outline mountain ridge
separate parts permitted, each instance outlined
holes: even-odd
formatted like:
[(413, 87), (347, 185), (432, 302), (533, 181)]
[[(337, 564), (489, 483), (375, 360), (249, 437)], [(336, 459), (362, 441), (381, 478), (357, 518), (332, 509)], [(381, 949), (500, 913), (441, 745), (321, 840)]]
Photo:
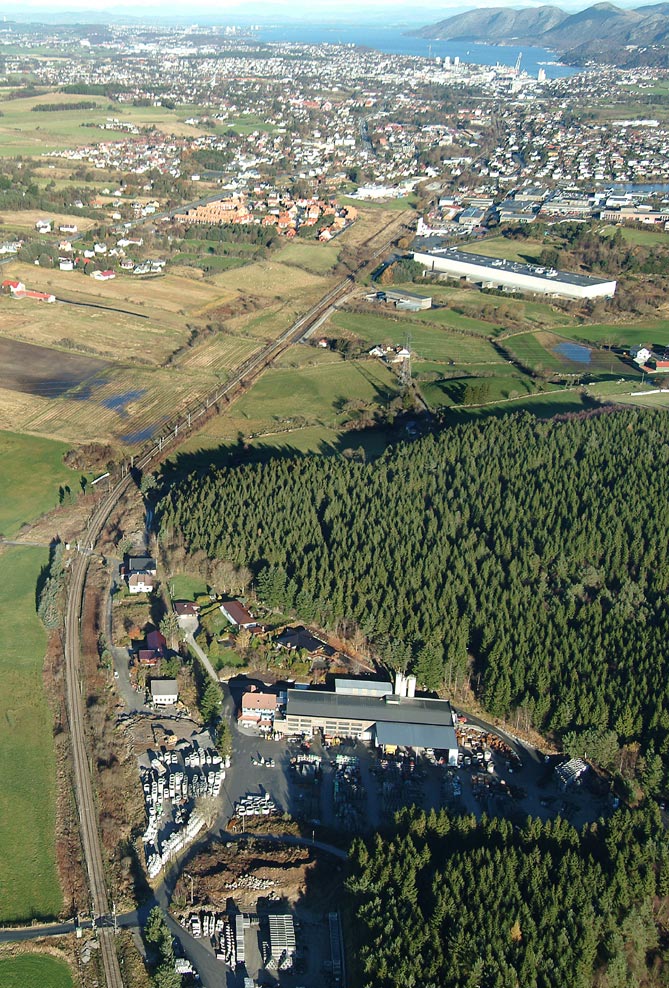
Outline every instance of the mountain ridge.
[(610, 2), (600, 2), (579, 11), (570, 13), (555, 5), (543, 5), (539, 7), (511, 9), (504, 7), (479, 8), (456, 14), (411, 33), (417, 36), (434, 40), (464, 40), (503, 44), (515, 43), (545, 47), (559, 53), (562, 59), (573, 64), (583, 64), (593, 61), (625, 65), (669, 65), (669, 3), (657, 3), (636, 8), (621, 8)]

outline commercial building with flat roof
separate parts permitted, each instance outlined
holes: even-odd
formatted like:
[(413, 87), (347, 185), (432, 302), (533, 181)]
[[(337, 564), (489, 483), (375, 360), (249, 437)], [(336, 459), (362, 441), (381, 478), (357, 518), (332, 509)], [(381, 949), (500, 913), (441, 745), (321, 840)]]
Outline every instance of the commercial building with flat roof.
[(559, 271), (553, 268), (534, 264), (523, 264), (503, 259), (497, 259), (448, 247), (431, 251), (413, 251), (413, 259), (424, 265), (432, 272), (442, 272), (455, 278), (464, 278), (483, 287), (548, 295), (574, 299), (582, 299), (602, 297), (614, 297), (617, 281), (602, 279)]
[(448, 701), (415, 696), (399, 695), (390, 688), (383, 694), (370, 692), (335, 692), (320, 690), (288, 690), (285, 719), (274, 721), (274, 729), (286, 734), (311, 734), (321, 730), (326, 737), (349, 737), (372, 741), (387, 748), (406, 747), (417, 749), (433, 748), (448, 751), (450, 764), (457, 764), (457, 745), (452, 710)]

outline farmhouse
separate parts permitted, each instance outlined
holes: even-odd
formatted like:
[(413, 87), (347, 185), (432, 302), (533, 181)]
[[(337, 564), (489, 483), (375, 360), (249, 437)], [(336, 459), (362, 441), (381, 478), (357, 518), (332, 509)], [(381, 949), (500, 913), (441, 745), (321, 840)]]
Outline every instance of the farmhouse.
[(559, 271), (553, 268), (532, 264), (523, 264), (458, 250), (455, 246), (428, 251), (414, 251), (413, 259), (435, 273), (442, 272), (454, 278), (462, 278), (486, 288), (542, 294), (572, 299), (605, 298), (614, 297), (617, 281), (602, 279)]
[(178, 697), (178, 687), (176, 679), (165, 679), (161, 680), (157, 679), (151, 681), (150, 689), (152, 702), (156, 706), (166, 706), (176, 704)]
[(415, 678), (397, 673), (394, 690), (392, 684), (378, 681), (335, 680), (335, 692), (313, 689), (303, 690), (293, 689), (288, 691), (285, 718), (275, 718), (274, 729), (287, 735), (323, 733), (325, 737), (350, 737), (372, 741), (378, 746), (388, 750), (405, 747), (420, 751), (428, 748), (447, 751), (449, 764), (457, 764), (457, 744), (452, 710), (448, 701), (415, 696)]
[(220, 605), (220, 609), (225, 618), (235, 627), (251, 628), (256, 626), (257, 623), (250, 612), (237, 600), (224, 602)]
[(153, 592), (155, 584), (154, 578), (151, 574), (145, 573), (131, 573), (128, 578), (128, 588), (130, 594), (149, 593)]

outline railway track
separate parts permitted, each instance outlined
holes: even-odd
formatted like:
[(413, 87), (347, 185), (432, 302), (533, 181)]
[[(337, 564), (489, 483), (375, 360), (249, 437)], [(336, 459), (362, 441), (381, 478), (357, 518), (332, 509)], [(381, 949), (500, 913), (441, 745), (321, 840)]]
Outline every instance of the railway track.
[[(109, 926), (110, 908), (99, 827), (99, 821), (86, 745), (81, 675), (81, 621), (86, 577), (91, 553), (113, 509), (134, 481), (133, 472), (123, 469), (120, 477), (95, 507), (88, 521), (82, 551), (75, 556), (70, 572), (65, 619), (65, 666), (66, 700), (72, 747), (74, 781), (83, 850), (87, 869), (94, 923), (99, 919), (98, 934), (106, 988), (125, 988), (116, 951), (114, 929)], [(194, 423), (214, 404), (240, 387), (249, 384), (276, 357), (305, 334), (335, 303), (351, 291), (355, 280), (352, 274), (339, 282), (315, 305), (279, 337), (238, 368), (233, 378), (223, 386), (203, 398), (196, 410), (188, 412), (185, 418), (169, 427), (169, 431), (155, 440), (134, 459), (133, 467), (142, 471), (161, 458), (165, 445), (176, 445), (187, 436)], [(372, 247), (372, 241), (377, 239), (378, 234), (365, 243), (370, 249), (368, 258), (363, 267), (389, 249), (393, 239), (386, 239), (380, 245)]]

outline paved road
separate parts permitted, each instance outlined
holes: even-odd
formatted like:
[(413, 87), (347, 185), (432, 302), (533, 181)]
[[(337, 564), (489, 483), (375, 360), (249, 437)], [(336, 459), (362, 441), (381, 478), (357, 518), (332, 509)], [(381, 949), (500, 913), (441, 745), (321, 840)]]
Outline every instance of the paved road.
[(189, 632), (185, 636), (185, 640), (189, 646), (195, 652), (204, 668), (213, 681), (218, 685), (220, 681), (217, 674), (212, 665), (208, 657), (196, 641), (193, 634)]

